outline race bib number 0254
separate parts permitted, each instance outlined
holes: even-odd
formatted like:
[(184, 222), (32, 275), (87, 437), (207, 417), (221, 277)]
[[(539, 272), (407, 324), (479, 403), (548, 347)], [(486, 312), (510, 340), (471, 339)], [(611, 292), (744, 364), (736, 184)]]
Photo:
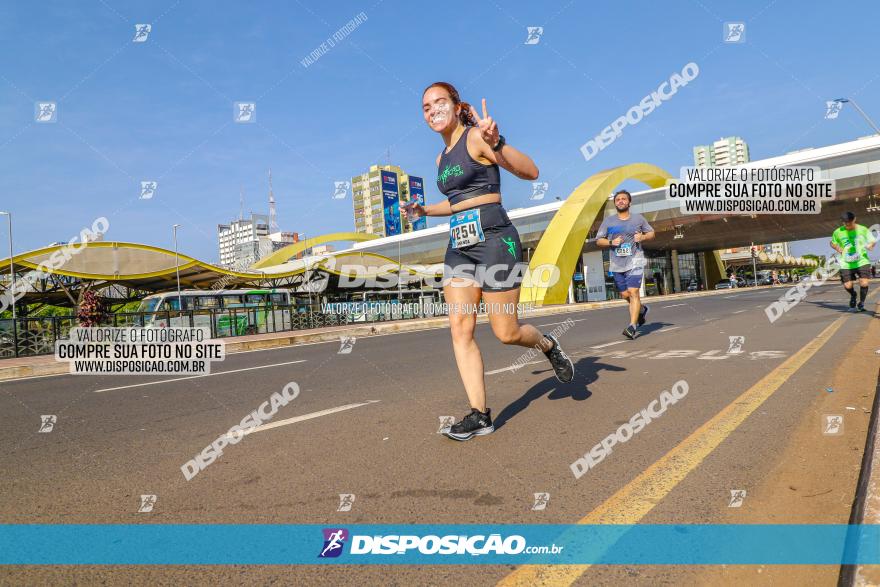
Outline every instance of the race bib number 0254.
[(450, 220), (450, 236), (452, 248), (460, 248), (474, 245), (480, 242), (484, 242), (485, 238), (480, 220), (480, 210), (467, 210), (453, 215)]

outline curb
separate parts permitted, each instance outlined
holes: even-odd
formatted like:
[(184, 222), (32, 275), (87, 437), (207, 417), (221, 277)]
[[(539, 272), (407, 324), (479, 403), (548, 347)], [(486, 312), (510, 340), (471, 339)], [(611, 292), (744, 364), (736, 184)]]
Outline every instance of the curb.
[[(878, 493), (880, 493), (880, 455), (877, 451), (878, 427), (878, 410), (880, 410), (880, 373), (878, 379), (860, 472), (857, 484), (856, 494), (848, 525), (876, 524), (880, 518), (880, 508), (878, 508)], [(840, 568), (837, 586), (844, 587), (875, 585), (873, 581), (878, 575), (877, 565), (849, 565), (843, 564)], [(861, 547), (853, 540), (848, 539), (845, 555), (853, 554)]]
[[(341, 335), (359, 337), (363, 337), (435, 329), (448, 328), (448, 318), (444, 316), (436, 318), (427, 318), (371, 323), (367, 323), (362, 326), (349, 325), (319, 332), (292, 331), (290, 334), (263, 339), (246, 341), (237, 341), (233, 338), (226, 338), (226, 352), (231, 354), (249, 351), (283, 347), (309, 343), (336, 341)], [(66, 361), (32, 365), (0, 366), (0, 381), (55, 375), (68, 374), (70, 366)], [(625, 300), (609, 300), (598, 302), (589, 302), (541, 307), (528, 310), (521, 314), (520, 319), (580, 312), (626, 305)], [(672, 300), (719, 295), (729, 295), (733, 290), (709, 290), (711, 291), (683, 292), (648, 298), (653, 303)], [(484, 313), (477, 317), (477, 323), (488, 323), (488, 318)], [(781, 288), (786, 286), (765, 286), (759, 289)], [(750, 287), (738, 289), (744, 292), (756, 290)]]

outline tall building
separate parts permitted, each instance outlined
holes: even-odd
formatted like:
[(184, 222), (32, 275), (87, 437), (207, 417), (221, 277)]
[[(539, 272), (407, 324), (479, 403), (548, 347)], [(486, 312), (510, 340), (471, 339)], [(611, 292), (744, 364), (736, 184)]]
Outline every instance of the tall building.
[(409, 222), (401, 206), (414, 198), (424, 205), (423, 178), (409, 175), (397, 165), (372, 165), (366, 173), (351, 178), (355, 231), (384, 236), (388, 236), (425, 228), (427, 223), (423, 217), (413, 223)]
[(240, 269), (248, 266), (260, 258), (261, 248), (260, 242), (262, 238), (269, 238), (269, 216), (252, 213), (249, 219), (240, 218), (227, 224), (218, 224), (219, 257), (221, 266)]
[(710, 145), (695, 146), (693, 150), (694, 158), (694, 165), (698, 167), (715, 167), (736, 165), (749, 162), (750, 160), (748, 146), (742, 138), (734, 136), (722, 138)]
[[(240, 209), (239, 218), (227, 224), (218, 224), (218, 237), (220, 265), (230, 269), (243, 270), (262, 258), (282, 248), (300, 241), (300, 235), (295, 232), (280, 231), (278, 227), (276, 205), (272, 182), (271, 167), (268, 173), (268, 191), (269, 215), (251, 213), (251, 218), (245, 219), (243, 214), (244, 204), (243, 188), (240, 192)], [(296, 258), (301, 258), (302, 254), (298, 254)]]

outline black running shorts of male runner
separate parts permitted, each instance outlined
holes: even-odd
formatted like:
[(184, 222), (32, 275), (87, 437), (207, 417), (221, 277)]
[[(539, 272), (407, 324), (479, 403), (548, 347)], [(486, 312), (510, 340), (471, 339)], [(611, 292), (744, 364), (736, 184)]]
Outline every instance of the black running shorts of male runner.
[(492, 292), (509, 291), (520, 287), (528, 265), (522, 261), (522, 246), (518, 232), (509, 219), (505, 210), (500, 204), (495, 203), (475, 207), (479, 210), (482, 229), (485, 241), (459, 248), (453, 248), (451, 239), (444, 260), (444, 285), (448, 284), (452, 278), (461, 278), (476, 283), (483, 291)]
[(864, 265), (854, 269), (850, 269), (840, 268), (840, 275), (842, 283), (854, 281), (861, 279), (866, 279), (870, 278), (870, 265)]

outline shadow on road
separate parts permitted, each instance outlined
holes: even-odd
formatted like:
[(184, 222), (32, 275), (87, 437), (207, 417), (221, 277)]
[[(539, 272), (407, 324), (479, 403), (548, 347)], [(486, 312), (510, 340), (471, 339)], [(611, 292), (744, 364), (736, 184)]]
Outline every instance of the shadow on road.
[(674, 326), (674, 323), (662, 322), (661, 320), (656, 322), (648, 322), (639, 328), (640, 336), (646, 335), (659, 330), (666, 327), (670, 326)]
[(842, 303), (834, 302), (805, 300), (808, 303), (825, 309), (834, 310), (843, 313), (851, 313), (858, 314), (873, 315), (873, 312), (869, 310), (862, 312), (856, 312), (855, 309), (849, 308), (847, 300)]
[[(600, 372), (604, 370), (613, 371), (625, 371), (624, 367), (598, 362), (598, 357), (585, 357), (575, 361), (575, 379), (570, 383), (561, 383), (551, 376), (530, 388), (525, 394), (501, 410), (494, 419), (494, 425), (496, 430), (504, 426), (508, 421), (527, 408), (529, 404), (545, 395), (551, 400), (570, 399), (577, 401), (583, 401), (591, 396), (588, 386), (596, 381)], [(546, 371), (552, 374), (552, 370), (543, 369), (535, 372), (540, 373)]]

